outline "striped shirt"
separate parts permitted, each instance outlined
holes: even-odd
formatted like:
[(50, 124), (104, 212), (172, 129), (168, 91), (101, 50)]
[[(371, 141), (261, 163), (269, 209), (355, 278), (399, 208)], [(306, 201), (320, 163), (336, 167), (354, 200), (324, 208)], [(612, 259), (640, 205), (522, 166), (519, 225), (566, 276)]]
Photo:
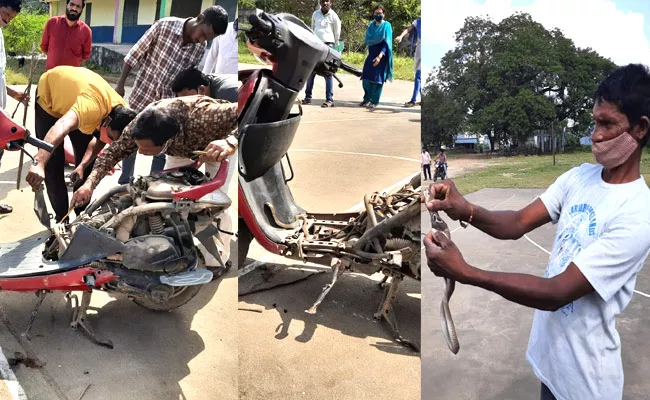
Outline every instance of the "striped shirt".
[(173, 17), (168, 17), (159, 20), (152, 25), (128, 53), (124, 61), (133, 68), (140, 67), (129, 100), (129, 106), (137, 112), (141, 111), (154, 101), (174, 97), (171, 85), (177, 74), (186, 69), (197, 66), (201, 60), (206, 48), (206, 43), (192, 43), (184, 44), (183, 39), (183, 28), (188, 19)]
[[(237, 104), (200, 95), (164, 99), (153, 103), (146, 107), (164, 108), (181, 124), (181, 130), (170, 141), (165, 154), (176, 157), (190, 158), (194, 155), (192, 151), (203, 150), (213, 141), (226, 138), (230, 136), (238, 138), (237, 123)], [(116, 164), (138, 149), (131, 132), (138, 120), (138, 115), (124, 130), (119, 139), (113, 142), (96, 160), (93, 170), (87, 179), (95, 189), (99, 183)]]

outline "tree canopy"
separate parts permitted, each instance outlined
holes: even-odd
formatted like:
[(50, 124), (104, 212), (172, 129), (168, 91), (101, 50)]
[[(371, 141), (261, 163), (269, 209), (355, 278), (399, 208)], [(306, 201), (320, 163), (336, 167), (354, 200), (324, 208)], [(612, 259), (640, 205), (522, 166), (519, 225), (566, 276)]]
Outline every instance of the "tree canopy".
[(489, 135), (492, 144), (510, 142), (519, 143), (529, 138), (537, 130), (550, 129), (551, 122), (566, 123), (570, 118), (578, 129), (585, 130), (591, 120), (592, 96), (600, 81), (617, 67), (612, 61), (601, 56), (591, 49), (580, 49), (558, 29), (549, 30), (525, 13), (517, 13), (497, 23), (482, 17), (469, 17), (455, 36), (456, 46), (445, 54), (438, 69), (431, 77), (423, 94), (423, 110), (428, 101), (425, 96), (444, 96), (443, 108), (454, 103), (458, 109), (453, 114), (460, 112), (464, 117), (455, 126), (456, 130), (463, 127), (473, 132)]

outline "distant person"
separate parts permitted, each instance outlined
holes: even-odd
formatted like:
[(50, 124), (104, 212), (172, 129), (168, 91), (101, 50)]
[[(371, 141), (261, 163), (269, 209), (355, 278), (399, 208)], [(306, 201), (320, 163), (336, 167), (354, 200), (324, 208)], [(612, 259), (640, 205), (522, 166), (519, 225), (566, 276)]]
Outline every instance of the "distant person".
[(438, 159), (440, 163), (443, 167), (445, 179), (447, 176), (447, 158), (445, 152), (445, 148), (441, 146), (439, 154), (434, 158), (434, 161), (438, 161)]
[(238, 50), (237, 27), (237, 20), (228, 23), (225, 33), (213, 39), (211, 46), (206, 57), (202, 72), (205, 74), (215, 74), (220, 75), (225, 74), (238, 75)]
[[(595, 162), (573, 167), (563, 174), (535, 200), (520, 210), (491, 210), (474, 205), (462, 196), (451, 181), (430, 185), (431, 200), (425, 206), (432, 211), (442, 210), (453, 220), (465, 221), (493, 238), (512, 241), (551, 222), (556, 228), (552, 250), (543, 276), (520, 273), (522, 266), (499, 253), (501, 265), (494, 265), (493, 271), (477, 268), (467, 263), (454, 243), (441, 232), (429, 232), (423, 239), (428, 265), (435, 275), (452, 279), (461, 284), (479, 287), (520, 305), (535, 309), (525, 358), (540, 383), (538, 391), (542, 400), (562, 399), (619, 400), (624, 398), (624, 375), (621, 338), (616, 328), (616, 317), (626, 309), (633, 297), (638, 277), (650, 252), (650, 191), (641, 171), (642, 154), (650, 136), (650, 72), (646, 66), (632, 64), (617, 69), (601, 82), (594, 94), (592, 148)], [(626, 351), (646, 351), (647, 346), (639, 345)], [(638, 366), (630, 365), (634, 374), (638, 374)]]
[(40, 48), (47, 56), (46, 70), (62, 65), (80, 67), (84, 61), (89, 60), (92, 50), (92, 31), (80, 18), (82, 12), (86, 4), (86, 0), (66, 0), (66, 10), (64, 16), (55, 16), (49, 19), (45, 26), (43, 33)]
[(422, 148), (421, 159), (421, 164), (423, 169), (424, 179), (425, 180), (427, 180), (427, 172), (428, 174), (428, 180), (432, 180), (431, 171), (431, 157), (429, 153), (426, 149), (427, 148)]
[(364, 97), (360, 106), (370, 108), (374, 108), (378, 105), (383, 89), (383, 85), (387, 82), (393, 80), (393, 73), (392, 26), (389, 22), (385, 20), (385, 11), (383, 6), (379, 5), (374, 8), (373, 14), (375, 19), (370, 24), (366, 30), (365, 43), (368, 47), (368, 55), (365, 61), (361, 78), (363, 83)]
[[(332, 48), (339, 43), (341, 28), (341, 22), (337, 14), (331, 8), (332, 4), (332, 0), (320, 0), (321, 7), (312, 14), (311, 28), (319, 39)], [(320, 107), (333, 107), (333, 96), (334, 78), (330, 76), (325, 77), (326, 89), (326, 98)], [(302, 104), (311, 104), (313, 87), (316, 74), (312, 73), (306, 84), (305, 97)]]
[(415, 55), (414, 59), (415, 63), (414, 67), (415, 69), (414, 90), (410, 101), (404, 104), (404, 107), (411, 107), (416, 106), (417, 96), (421, 94), (421, 19), (417, 18), (411, 25), (407, 27), (397, 39), (400, 43), (406, 35), (415, 30), (417, 37)]
[[(7, 63), (2, 29), (0, 29), (0, 107), (4, 110), (6, 106), (7, 94), (19, 102), (23, 102), (26, 106), (29, 102), (30, 96), (16, 91), (6, 86), (5, 73)], [(6, 27), (21, 10), (21, 0), (0, 0), (0, 28)], [(7, 214), (12, 212), (13, 208), (9, 205), (0, 203), (0, 214)], [(0, 148), (0, 162), (5, 151)]]
[[(170, 85), (179, 72), (189, 68), (198, 66), (203, 57), (206, 47), (205, 42), (225, 33), (228, 22), (228, 14), (222, 6), (210, 6), (195, 18), (187, 18), (169, 17), (158, 20), (151, 26), (131, 49), (125, 58), (122, 73), (116, 86), (117, 93), (124, 97), (126, 80), (133, 68), (139, 68), (132, 91), (128, 99), (129, 106), (139, 113), (154, 101), (175, 97)], [(128, 183), (134, 171), (136, 152), (122, 161), (122, 173), (118, 181), (121, 184)], [(164, 169), (165, 155), (154, 156), (151, 169), (152, 173)]]

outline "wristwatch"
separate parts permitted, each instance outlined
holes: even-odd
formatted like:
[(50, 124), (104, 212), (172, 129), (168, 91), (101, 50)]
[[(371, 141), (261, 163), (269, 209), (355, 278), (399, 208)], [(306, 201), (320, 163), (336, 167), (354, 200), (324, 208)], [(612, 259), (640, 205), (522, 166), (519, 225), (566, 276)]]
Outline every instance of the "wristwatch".
[(228, 136), (225, 140), (229, 145), (236, 149), (238, 146), (238, 139), (234, 136)]

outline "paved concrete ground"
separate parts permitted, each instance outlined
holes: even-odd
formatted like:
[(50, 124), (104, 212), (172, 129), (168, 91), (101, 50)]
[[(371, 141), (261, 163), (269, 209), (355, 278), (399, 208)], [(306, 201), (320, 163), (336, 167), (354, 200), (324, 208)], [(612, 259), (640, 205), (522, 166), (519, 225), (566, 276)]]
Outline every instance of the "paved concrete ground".
[[(15, 368), (15, 373), (30, 400), (75, 399), (87, 388), (83, 400), (124, 399), (237, 399), (237, 334), (236, 315), (237, 277), (233, 268), (226, 276), (205, 286), (194, 299), (184, 306), (170, 313), (156, 313), (142, 308), (121, 296), (114, 297), (101, 293), (94, 293), (91, 306), (97, 308), (99, 314), (89, 316), (96, 331), (114, 342), (115, 348), (111, 350), (94, 345), (81, 334), (69, 328), (69, 319), (62, 294), (48, 294), (32, 329), (32, 342), (19, 343), (11, 333), (21, 332), (27, 325), (36, 297), (32, 294), (0, 293), (0, 305), (4, 322), (0, 320), (0, 345), (6, 357), (13, 357), (15, 351), (24, 351), (46, 363), (42, 369), (27, 368), (21, 365)], [(18, 162), (18, 153), (5, 153), (0, 170), (0, 202), (10, 203), (15, 209), (12, 214), (0, 216), (0, 236), (3, 241), (18, 240), (41, 230), (32, 210), (34, 196), (24, 181), (29, 164), (24, 164), (22, 189), (18, 191), (10, 181), (15, 181)], [(148, 174), (151, 158), (138, 156), (136, 174)], [(95, 197), (116, 183), (120, 170), (115, 175), (104, 180), (96, 192)], [(227, 191), (232, 198), (236, 198), (236, 180)], [(28, 128), (33, 130), (33, 107), (29, 112)], [(236, 264), (236, 242), (233, 242), (233, 260)], [(13, 111), (15, 104), (12, 99), (6, 110)], [(4, 341), (4, 337), (14, 337), (13, 341)], [(23, 121), (19, 111), (16, 121)], [(237, 202), (233, 201), (235, 214)]]
[[(309, 308), (330, 278), (329, 274), (322, 274), (301, 282), (267, 291), (240, 297), (239, 307), (257, 309), (263, 312), (240, 311), (238, 317), (239, 325), (240, 399), (375, 399), (379, 398), (420, 399), (420, 360), (417, 354), (393, 342), (387, 326), (371, 321), (383, 294), (376, 286), (381, 277), (352, 274), (341, 276), (315, 315), (306, 314), (303, 310)], [(384, 189), (419, 171), (420, 107), (405, 109), (400, 106), (411, 96), (412, 82), (397, 81), (387, 84), (379, 107), (373, 111), (356, 106), (363, 99), (360, 80), (349, 75), (340, 75), (345, 88), (334, 87), (334, 108), (320, 108), (324, 98), (324, 80), (317, 76), (312, 105), (303, 106), (304, 117), (289, 154), (296, 176), (289, 184), (298, 203), (309, 212), (329, 212), (344, 211), (359, 205), (365, 193)], [(420, 341), (420, 295), (419, 283), (407, 279), (396, 299), (395, 308), (404, 336)], [(259, 261), (270, 264), (285, 263), (281, 258), (274, 258), (253, 242), (248, 262)], [(288, 261), (286, 263), (296, 268), (312, 267)]]
[[(495, 294), (478, 288), (458, 284), (449, 304), (460, 341), (460, 352), (454, 356), (448, 349), (440, 328), (440, 302), (445, 282), (427, 270), (423, 275), (422, 292), (422, 399), (479, 399), (483, 400), (518, 399), (539, 399), (540, 384), (525, 359), (525, 355), (534, 310), (510, 302)], [(509, 272), (520, 272), (543, 276), (548, 259), (547, 253), (535, 246), (532, 241), (550, 252), (555, 230), (550, 223), (526, 235), (531, 241), (525, 238), (515, 241), (501, 241), (494, 239), (471, 227), (462, 230), (457, 222), (448, 222), (452, 238), (470, 264), (490, 270)], [(650, 399), (650, 383), (647, 379), (650, 362), (650, 337), (645, 330), (650, 328), (650, 299), (636, 293), (628, 307), (618, 318), (617, 328), (621, 337), (625, 379), (624, 399)], [(484, 189), (467, 196), (469, 200), (489, 209), (518, 209), (533, 201), (542, 191), (528, 190)], [(636, 288), (641, 292), (650, 293), (650, 270), (647, 263), (638, 278)], [(423, 215), (423, 232), (431, 229), (427, 211)]]

